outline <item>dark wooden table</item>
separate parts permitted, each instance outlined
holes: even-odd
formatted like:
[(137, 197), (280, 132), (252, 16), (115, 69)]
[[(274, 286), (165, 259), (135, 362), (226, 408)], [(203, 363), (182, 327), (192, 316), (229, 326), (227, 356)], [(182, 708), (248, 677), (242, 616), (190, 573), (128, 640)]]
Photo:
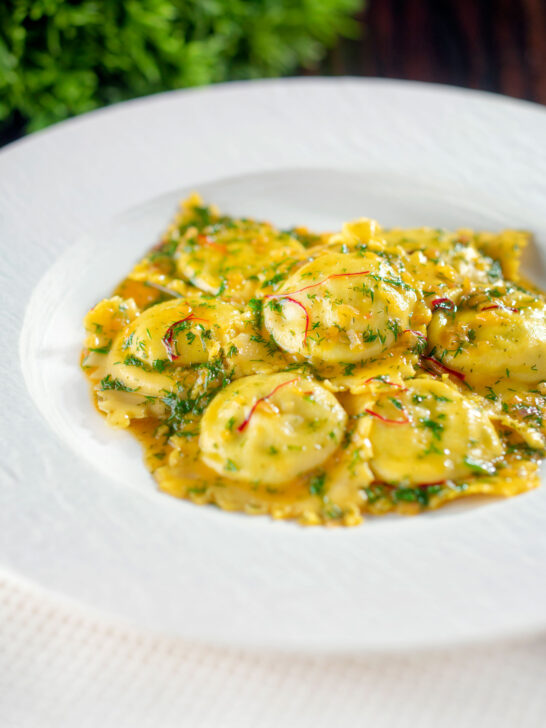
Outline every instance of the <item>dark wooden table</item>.
[(546, 104), (546, 0), (368, 0), (367, 8), (359, 17), (362, 35), (358, 41), (342, 42), (321, 67), (322, 73), (374, 76), (444, 83), (491, 91)]

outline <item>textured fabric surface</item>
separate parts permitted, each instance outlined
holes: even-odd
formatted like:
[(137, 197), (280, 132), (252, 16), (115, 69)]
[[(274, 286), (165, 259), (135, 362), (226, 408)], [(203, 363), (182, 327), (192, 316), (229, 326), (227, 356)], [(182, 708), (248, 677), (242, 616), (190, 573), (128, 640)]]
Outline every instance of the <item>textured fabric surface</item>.
[(306, 728), (369, 726), (375, 728), (540, 728), (546, 724), (546, 638), (501, 645), (475, 646), (423, 654), (356, 657), (307, 657), (287, 655), (260, 655), (193, 645), (128, 628), (62, 602), (10, 578), (0, 580), (0, 725), (4, 728), (186, 728), (277, 728), (282, 725)]

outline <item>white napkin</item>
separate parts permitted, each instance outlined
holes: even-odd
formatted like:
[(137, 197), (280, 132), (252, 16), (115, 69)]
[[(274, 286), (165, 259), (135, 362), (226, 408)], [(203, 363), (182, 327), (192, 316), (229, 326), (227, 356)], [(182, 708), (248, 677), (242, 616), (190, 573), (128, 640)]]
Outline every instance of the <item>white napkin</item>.
[(313, 657), (255, 654), (188, 644), (180, 640), (151, 635), (68, 605), (47, 594), (11, 578), (0, 579), (0, 725), (4, 728), (282, 728), (362, 727), (389, 728), (542, 728), (546, 723), (546, 638), (502, 644), (451, 649), (425, 654), (349, 657)]

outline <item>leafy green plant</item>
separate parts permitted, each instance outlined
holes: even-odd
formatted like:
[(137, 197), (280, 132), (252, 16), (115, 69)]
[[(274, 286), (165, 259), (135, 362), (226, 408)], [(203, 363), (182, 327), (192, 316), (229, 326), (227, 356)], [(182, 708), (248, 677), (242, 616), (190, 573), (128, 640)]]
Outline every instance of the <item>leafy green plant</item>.
[(278, 76), (315, 64), (339, 35), (354, 36), (357, 27), (352, 15), (363, 6), (362, 0), (4, 0), (0, 4), (0, 120), (6, 123), (17, 117), (32, 131), (64, 118), (113, 102), (165, 90), (235, 79)]

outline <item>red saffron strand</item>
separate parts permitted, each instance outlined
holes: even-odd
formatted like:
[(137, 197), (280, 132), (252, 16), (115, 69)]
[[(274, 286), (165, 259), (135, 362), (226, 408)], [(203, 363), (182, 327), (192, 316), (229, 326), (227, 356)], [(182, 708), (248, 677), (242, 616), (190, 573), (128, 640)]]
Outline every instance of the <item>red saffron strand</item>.
[(189, 313), (186, 317), (173, 323), (167, 330), (162, 339), (162, 342), (166, 349), (169, 360), (174, 361), (179, 358), (179, 354), (176, 351), (173, 338), (174, 334), (174, 328), (186, 321), (200, 321), (209, 323), (208, 319), (201, 318), (194, 315), (193, 313)]
[(464, 382), (466, 376), (462, 373), (452, 369), (433, 357), (431, 356), (422, 356), (422, 359), (432, 362), (443, 370), (459, 379)]
[(264, 297), (266, 298), (280, 298), (290, 296), (321, 285), (331, 279), (336, 278), (342, 277), (366, 275), (370, 273), (370, 270), (365, 271), (348, 273), (331, 274), (324, 279), (315, 283), (309, 285), (295, 291), (285, 293), (277, 294), (270, 294)]
[(492, 310), (495, 309), (508, 310), (515, 313), (520, 313), (520, 309), (516, 308), (500, 306), (496, 304), (495, 305), (491, 305), (480, 309), (480, 313), (482, 311)]
[(365, 408), (365, 412), (368, 414), (378, 419), (387, 424), (393, 424), (398, 425), (409, 424), (410, 421), (407, 417), (403, 420), (396, 420), (387, 418), (376, 412), (370, 409)]
[(298, 380), (295, 377), (294, 379), (283, 382), (278, 385), (267, 395), (256, 400), (249, 413), (243, 421), (237, 428), (237, 432), (243, 432), (246, 428), (250, 421), (250, 420), (259, 404), (267, 400), (271, 397), (281, 388)]
[(306, 322), (303, 343), (307, 343), (307, 341), (310, 325), (310, 318), (309, 313), (304, 305), (299, 301), (291, 297), (306, 290), (307, 290), (321, 285), (327, 281), (334, 278), (349, 276), (355, 276), (366, 275), (370, 273), (370, 271), (364, 271), (360, 272), (335, 274), (331, 274), (321, 281), (309, 285), (295, 291), (277, 294), (269, 294), (265, 296), (266, 299), (273, 298), (280, 298), (291, 302), (299, 306), (304, 311)]
[[(435, 311), (439, 308), (443, 308), (446, 310), (453, 310), (455, 306), (454, 302), (450, 299), (443, 297), (445, 298), (439, 298), (435, 299), (431, 302), (432, 310)], [(446, 303), (449, 303), (449, 308), (441, 305)]]
[(422, 334), (422, 333), (415, 330), (407, 329), (402, 332), (403, 333), (411, 333), (417, 336), (426, 340), (428, 340), (427, 339), (426, 335)]
[(307, 340), (308, 333), (310, 325), (310, 317), (308, 312), (305, 306), (299, 301), (289, 296), (285, 296), (283, 300), (289, 301), (297, 305), (304, 311), (306, 323), (305, 326), (305, 332), (303, 342), (305, 344)]

